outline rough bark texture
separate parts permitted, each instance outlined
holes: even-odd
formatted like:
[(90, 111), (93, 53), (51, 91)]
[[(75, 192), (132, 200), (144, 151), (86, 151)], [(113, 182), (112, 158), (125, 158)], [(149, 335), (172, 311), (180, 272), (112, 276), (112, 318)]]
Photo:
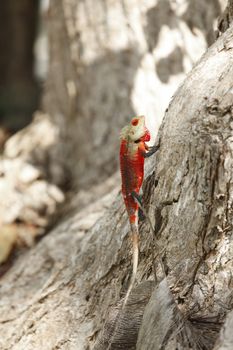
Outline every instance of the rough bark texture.
[[(213, 24), (220, 11), (220, 6), (224, 1), (190, 1), (176, 2), (169, 0), (137, 0), (97, 2), (90, 0), (79, 2), (75, 0), (53, 0), (47, 14), (50, 43), (50, 67), (45, 92), (44, 104), (47, 112), (40, 118), (37, 114), (30, 126), (10, 139), (6, 144), (0, 164), (1, 175), (0, 184), (0, 196), (7, 199), (0, 204), (0, 224), (7, 225), (0, 235), (0, 262), (6, 260), (16, 242), (31, 245), (35, 237), (45, 232), (45, 228), (64, 197), (60, 191), (76, 185), (83, 190), (79, 203), (74, 200), (76, 210), (97, 196), (106, 194), (109, 187), (100, 185), (109, 174), (114, 174), (118, 163), (119, 128), (134, 114), (146, 114), (147, 124), (154, 139), (164, 111), (172, 94), (192, 65), (214, 39)], [(32, 72), (31, 50), (34, 31), (28, 31), (28, 41), (23, 45), (18, 45), (14, 40), (8, 45), (16, 48), (17, 57), (23, 56), (20, 61), (10, 60), (10, 66), (15, 73), (7, 73), (4, 64), (8, 63), (4, 55), (0, 59), (0, 67), (4, 72), (1, 78), (4, 89), (14, 106), (14, 99), (5, 87), (6, 83), (6, 75), (29, 102), (29, 95), (18, 85), (19, 73), (30, 80), (28, 71)], [(36, 9), (36, 0), (33, 7), (27, 7), (28, 0), (11, 7), (15, 0), (10, 0), (8, 5), (1, 5), (6, 11), (9, 6), (19, 21), (15, 24), (23, 30), (17, 30), (17, 37), (24, 37), (26, 24), (20, 27), (22, 6), (26, 6), (29, 12)], [(0, 149), (6, 134), (0, 134)], [(25, 69), (25, 60), (30, 62)], [(120, 179), (113, 175), (114, 182)], [(4, 44), (0, 35), (0, 46)], [(97, 182), (99, 191), (94, 190)], [(69, 207), (69, 199), (64, 203)], [(16, 224), (20, 222), (20, 231)]]
[[(160, 133), (160, 150), (150, 162), (145, 187), (144, 201), (155, 228), (156, 237), (167, 275), (165, 280), (159, 263), (157, 269), (160, 282), (154, 291), (149, 306), (143, 316), (143, 307), (152, 293), (151, 283), (146, 282), (149, 277), (153, 280), (152, 269), (151, 248), (158, 252), (158, 247), (152, 247), (148, 225), (145, 221), (140, 224), (140, 261), (138, 273), (138, 288), (133, 291), (128, 305), (118, 323), (120, 306), (111, 308), (125, 291), (131, 272), (130, 242), (128, 238), (129, 225), (120, 195), (112, 202), (117, 192), (102, 199), (101, 205), (97, 202), (90, 208), (66, 218), (59, 224), (32, 250), (17, 260), (11, 270), (0, 281), (0, 346), (2, 350), (69, 349), (105, 349), (106, 331), (112, 332), (114, 322), (118, 322), (111, 349), (190, 349), (212, 349), (216, 340), (216, 349), (229, 349), (232, 315), (229, 315), (218, 340), (219, 330), (228, 310), (232, 310), (232, 297), (233, 241), (232, 237), (233, 203), (233, 145), (232, 132), (233, 126), (232, 95), (233, 77), (233, 27), (230, 27), (217, 41), (200, 60), (175, 95), (167, 111)], [(97, 211), (99, 219), (94, 226), (86, 223), (93, 210)], [(138, 326), (142, 317), (142, 323), (137, 341)], [(107, 210), (102, 216), (105, 206)], [(82, 221), (85, 217), (86, 225)]]
[(231, 0), (229, 0), (227, 5), (223, 13), (218, 20), (218, 29), (220, 33), (222, 33), (226, 31), (229, 27), (229, 26), (233, 19), (233, 1)]
[(157, 132), (165, 110), (172, 95), (194, 63), (214, 40), (213, 26), (221, 11), (220, 5), (226, 1), (210, 0), (188, 0), (177, 2), (169, 0), (140, 0), (104, 1), (86, 0), (82, 1), (70, 0), (52, 0), (48, 20), (50, 47), (50, 66), (44, 103), (45, 108), (61, 131), (61, 138), (58, 156), (68, 162), (73, 176), (73, 184), (86, 187), (91, 184), (102, 181), (116, 170), (118, 161), (116, 153), (119, 129), (128, 122), (130, 116), (141, 114), (146, 115), (148, 125), (154, 138)]

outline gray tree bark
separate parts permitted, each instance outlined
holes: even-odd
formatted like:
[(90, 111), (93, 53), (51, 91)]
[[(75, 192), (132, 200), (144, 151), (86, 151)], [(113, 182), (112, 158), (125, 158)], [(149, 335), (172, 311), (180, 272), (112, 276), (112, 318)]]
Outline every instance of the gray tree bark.
[(101, 182), (116, 171), (118, 164), (116, 153), (119, 141), (118, 130), (127, 123), (130, 116), (145, 114), (154, 139), (169, 100), (192, 66), (214, 40), (214, 24), (221, 11), (221, 6), (227, 1), (209, 0), (187, 0), (180, 2), (168, 0), (141, 0), (103, 1), (87, 0), (83, 1), (69, 0), (51, 0), (48, 21), (50, 48), (50, 65), (44, 100), (44, 107), (60, 130), (61, 136), (58, 157), (68, 164), (72, 175), (72, 184), (86, 188), (91, 185)]
[[(96, 203), (64, 219), (35, 247), (17, 260), (11, 270), (0, 281), (0, 346), (2, 350), (59, 349), (106, 349), (106, 341), (112, 341), (111, 349), (229, 349), (233, 347), (231, 332), (232, 312), (225, 318), (232, 306), (232, 257), (233, 183), (232, 179), (233, 161), (232, 127), (233, 123), (233, 29), (232, 24), (210, 48), (187, 77), (171, 101), (159, 134), (160, 149), (149, 163), (144, 189), (144, 204), (155, 227), (156, 247), (152, 244), (147, 221), (140, 222), (140, 262), (138, 272), (138, 285), (132, 292), (130, 301), (122, 314), (120, 298), (124, 295), (131, 273), (131, 260), (128, 222), (120, 194), (116, 195), (116, 190)], [(166, 273), (165, 278), (157, 257), (157, 274), (159, 282), (155, 283), (152, 271), (152, 249), (161, 255)], [(94, 212), (99, 219), (94, 226), (91, 220)], [(113, 332), (115, 321), (118, 325)]]
[[(5, 225), (0, 236), (0, 263), (6, 260), (15, 244), (31, 246), (37, 236), (45, 232), (47, 226), (60, 204), (64, 199), (65, 190), (77, 188), (82, 191), (72, 205), (75, 210), (105, 194), (119, 182), (119, 176), (114, 175), (118, 165), (119, 129), (134, 115), (146, 114), (146, 125), (151, 131), (153, 143), (165, 110), (172, 95), (192, 66), (214, 39), (213, 26), (226, 0), (191, 1), (155, 0), (100, 1), (52, 0), (47, 14), (50, 44), (50, 62), (49, 73), (44, 94), (45, 113), (36, 114), (33, 123), (10, 139), (5, 146), (3, 159), (0, 163), (0, 197), (5, 198), (0, 204), (0, 224)], [(108, 185), (101, 185), (107, 177)], [(24, 96), (29, 99), (23, 88)], [(69, 200), (64, 203), (69, 205)]]

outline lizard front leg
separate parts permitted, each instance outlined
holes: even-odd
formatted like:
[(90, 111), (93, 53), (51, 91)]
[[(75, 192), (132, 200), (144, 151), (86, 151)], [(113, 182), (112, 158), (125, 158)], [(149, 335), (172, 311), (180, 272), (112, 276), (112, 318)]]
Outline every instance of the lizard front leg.
[(160, 146), (158, 145), (153, 145), (155, 146), (148, 147), (148, 151), (143, 153), (143, 157), (146, 158), (148, 158), (152, 155), (158, 150)]

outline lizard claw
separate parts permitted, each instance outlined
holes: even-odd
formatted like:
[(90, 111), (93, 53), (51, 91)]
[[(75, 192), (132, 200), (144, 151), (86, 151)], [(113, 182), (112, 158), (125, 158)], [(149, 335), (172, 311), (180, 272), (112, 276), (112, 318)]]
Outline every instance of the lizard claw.
[(154, 154), (159, 148), (159, 145), (155, 145), (150, 147), (149, 148), (148, 152), (145, 152), (143, 156), (145, 157), (143, 158), (147, 158)]

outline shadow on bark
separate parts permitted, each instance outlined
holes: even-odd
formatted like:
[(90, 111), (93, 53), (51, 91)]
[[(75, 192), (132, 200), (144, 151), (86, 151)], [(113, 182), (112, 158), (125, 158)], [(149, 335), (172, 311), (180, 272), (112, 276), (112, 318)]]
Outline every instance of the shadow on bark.
[[(114, 152), (118, 147), (119, 139), (115, 130), (119, 130), (124, 122), (130, 116), (134, 116), (135, 112), (132, 105), (131, 98), (136, 73), (140, 64), (141, 56), (135, 46), (121, 51), (107, 51), (105, 55), (88, 65), (82, 67), (82, 71), (78, 83), (80, 88), (70, 120), (69, 133), (74, 140), (77, 139), (77, 148), (69, 151), (76, 152), (79, 162), (75, 164), (72, 162), (71, 166), (78, 166), (78, 171), (80, 175), (78, 179), (79, 185), (93, 184), (100, 181), (113, 174), (116, 170), (118, 166), (118, 152)], [(93, 171), (86, 171), (89, 169), (93, 169)], [(73, 135), (74, 131), (76, 135)]]
[[(214, 23), (221, 12), (221, 9), (218, 0), (214, 0), (208, 1), (203, 2), (202, 0), (189, 0), (187, 9), (181, 18), (182, 18), (193, 32), (197, 27), (202, 32), (205, 37), (206, 41), (209, 47), (213, 43), (215, 39), (214, 28)], [(208, 5), (208, 10), (207, 8)]]
[(170, 76), (180, 74), (178, 73), (183, 73), (184, 71), (183, 59), (184, 55), (180, 47), (176, 45), (176, 47), (167, 57), (160, 59), (156, 65), (156, 71), (162, 83), (168, 84)]

